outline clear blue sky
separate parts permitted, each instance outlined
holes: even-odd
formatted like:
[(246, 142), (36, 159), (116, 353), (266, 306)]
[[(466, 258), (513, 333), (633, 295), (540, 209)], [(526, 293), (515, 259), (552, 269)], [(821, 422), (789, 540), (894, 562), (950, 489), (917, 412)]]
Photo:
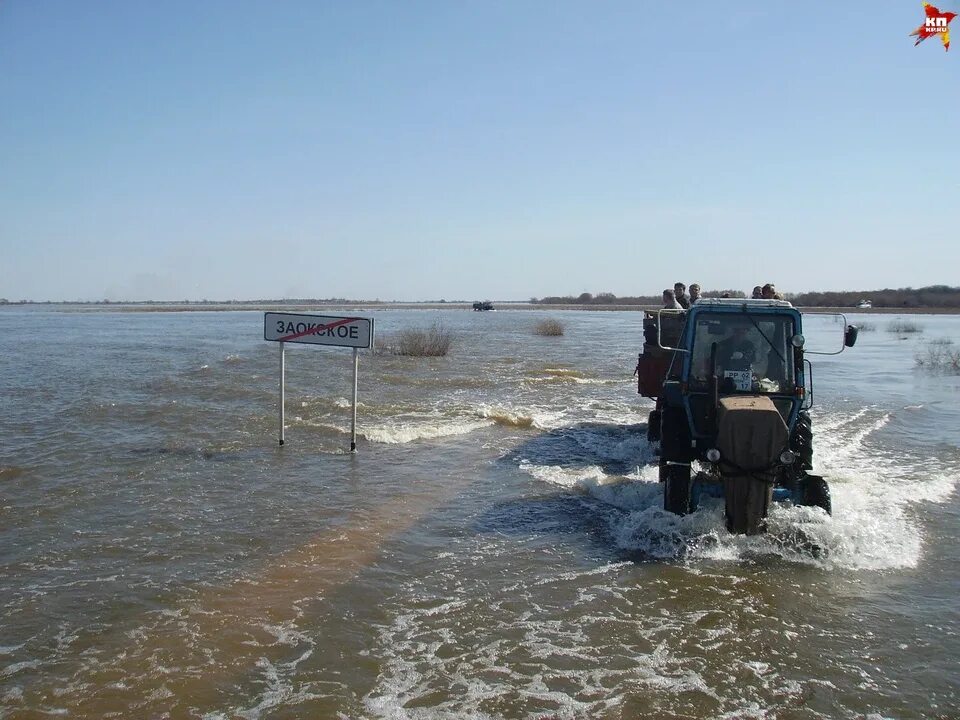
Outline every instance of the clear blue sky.
[[(571, 2), (519, 0), (290, 2), (3, 0), (0, 4), (0, 297), (18, 300), (330, 297), (403, 300), (505, 298), (611, 291), (619, 295), (656, 293), (676, 280), (743, 289), (771, 280), (785, 291), (960, 283), (960, 20), (953, 22), (954, 47), (947, 53), (936, 38), (915, 47), (908, 33), (924, 19), (920, 0), (877, 2)], [(960, 0), (940, 0), (940, 9), (960, 12)]]

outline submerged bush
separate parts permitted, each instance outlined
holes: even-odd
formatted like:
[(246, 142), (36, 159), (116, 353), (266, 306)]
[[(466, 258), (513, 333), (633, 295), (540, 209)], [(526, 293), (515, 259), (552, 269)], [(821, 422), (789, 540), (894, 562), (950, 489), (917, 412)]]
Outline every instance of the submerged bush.
[(537, 322), (534, 328), (534, 333), (543, 336), (562, 336), (564, 333), (564, 327), (563, 323), (555, 319), (546, 319)]
[(453, 333), (438, 322), (429, 328), (410, 328), (404, 329), (377, 342), (375, 350), (376, 354), (389, 354), (414, 357), (438, 357), (447, 355), (454, 338)]
[(954, 346), (952, 340), (944, 338), (939, 338), (924, 344), (915, 355), (915, 362), (918, 367), (929, 370), (947, 372), (954, 374), (960, 374), (960, 349)]
[(923, 327), (912, 321), (898, 318), (890, 322), (887, 327), (887, 331), (892, 333), (901, 334), (919, 333), (923, 332)]
[(876, 324), (869, 322), (861, 322), (856, 324), (860, 332), (872, 332), (876, 331)]

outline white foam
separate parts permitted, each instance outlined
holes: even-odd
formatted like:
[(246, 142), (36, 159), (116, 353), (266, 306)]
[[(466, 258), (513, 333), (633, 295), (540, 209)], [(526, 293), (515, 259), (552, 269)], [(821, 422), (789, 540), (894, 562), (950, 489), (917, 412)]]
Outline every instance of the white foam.
[(447, 437), (468, 434), (474, 431), (495, 424), (491, 419), (486, 421), (447, 419), (438, 419), (433, 421), (421, 422), (405, 422), (362, 427), (357, 432), (368, 440), (388, 444), (403, 444), (419, 440)]
[(582, 448), (598, 457), (604, 462), (628, 462), (642, 464), (648, 463), (654, 458), (653, 449), (644, 433), (635, 428), (616, 426), (612, 428), (589, 426), (581, 428), (575, 428), (569, 436)]
[[(615, 634), (610, 634), (611, 623), (625, 622), (634, 631), (650, 639), (678, 621), (661, 615), (621, 616), (592, 611), (606, 608), (606, 596), (617, 591), (612, 575), (633, 563), (619, 562), (596, 568), (563, 572), (535, 581), (486, 589), (486, 585), (471, 589), (467, 600), (443, 601), (450, 591), (438, 593), (426, 607), (410, 609), (411, 605), (424, 604), (421, 580), (408, 583), (405, 601), (396, 609), (392, 621), (381, 629), (376, 655), (384, 659), (374, 689), (362, 700), (370, 716), (384, 718), (494, 718), (507, 692), (525, 705), (533, 704), (542, 708), (530, 717), (605, 717), (624, 703), (625, 695), (641, 684), (653, 690), (677, 693), (696, 692), (717, 698), (697, 670), (685, 666), (659, 641), (647, 652), (620, 646)], [(521, 614), (500, 607), (535, 592), (535, 586), (557, 584), (558, 591), (578, 587), (585, 611), (571, 616), (565, 607), (541, 607), (529, 597)], [(596, 643), (598, 627), (608, 642)], [(473, 549), (484, 555), (486, 542)], [(436, 692), (441, 688), (455, 688), (450, 692)], [(429, 697), (429, 706), (417, 701)]]
[(496, 404), (492, 405), (483, 403), (473, 408), (471, 412), (478, 417), (492, 420), (498, 424), (522, 428), (532, 428), (547, 430), (557, 426), (564, 416), (564, 412), (543, 410), (538, 408), (511, 406), (504, 404)]
[[(953, 493), (960, 468), (941, 468), (931, 474), (928, 462), (901, 454), (895, 456), (883, 455), (871, 439), (889, 423), (890, 414), (868, 407), (815, 419), (815, 467), (830, 483), (833, 502), (832, 517), (818, 509), (777, 502), (770, 511), (767, 534), (751, 537), (730, 535), (726, 530), (723, 501), (703, 496), (697, 512), (681, 517), (663, 510), (663, 494), (650, 445), (639, 435), (592, 428), (572, 428), (569, 437), (596, 459), (597, 464), (540, 464), (524, 459), (518, 468), (540, 481), (583, 492), (615, 510), (607, 516), (611, 534), (619, 548), (662, 558), (736, 560), (747, 554), (778, 555), (788, 560), (830, 567), (878, 570), (916, 566), (923, 550), (920, 503), (944, 503)], [(636, 472), (623, 475), (607, 474), (600, 465), (609, 461), (628, 461), (634, 457), (638, 465)]]
[(622, 384), (627, 381), (616, 379), (588, 378), (578, 376), (570, 374), (551, 374), (545, 376), (525, 378), (525, 381), (531, 383), (567, 383), (585, 385), (603, 385)]
[(22, 670), (36, 668), (40, 666), (40, 660), (31, 660), (11, 664), (0, 670), (0, 678), (10, 677), (18, 673)]
[(524, 460), (519, 465), (520, 469), (540, 481), (547, 482), (566, 488), (574, 488), (584, 485), (587, 481), (594, 480), (599, 485), (609, 478), (599, 466), (589, 466), (581, 468), (566, 468), (559, 465), (536, 465)]
[(546, 430), (563, 423), (563, 413), (533, 407), (482, 403), (440, 408), (419, 412), (409, 412), (388, 422), (361, 425), (357, 432), (369, 441), (387, 444), (403, 444), (423, 440), (463, 435), (496, 425), (523, 429), (532, 428)]

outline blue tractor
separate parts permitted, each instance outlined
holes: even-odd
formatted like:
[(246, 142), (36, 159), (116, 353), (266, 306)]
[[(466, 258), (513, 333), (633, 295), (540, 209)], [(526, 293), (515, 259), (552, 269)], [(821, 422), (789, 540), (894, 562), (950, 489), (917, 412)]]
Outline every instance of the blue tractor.
[[(725, 499), (727, 527), (732, 533), (752, 534), (763, 533), (771, 501), (788, 501), (832, 511), (829, 488), (823, 477), (813, 474), (812, 426), (808, 411), (814, 401), (811, 363), (805, 357), (801, 313), (788, 302), (780, 300), (703, 299), (688, 310), (660, 310), (644, 318), (644, 351), (638, 358), (639, 393), (656, 401), (656, 408), (649, 414), (648, 439), (659, 444), (659, 475), (664, 487), (664, 508), (680, 516), (695, 511), (703, 494)], [(834, 354), (854, 345), (858, 329), (843, 319), (843, 342)]]

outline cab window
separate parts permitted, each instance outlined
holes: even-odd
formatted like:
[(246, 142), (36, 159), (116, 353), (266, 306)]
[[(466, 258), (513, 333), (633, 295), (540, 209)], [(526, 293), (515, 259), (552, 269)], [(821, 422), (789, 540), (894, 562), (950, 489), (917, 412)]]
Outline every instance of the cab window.
[(793, 318), (781, 316), (749, 316), (739, 313), (735, 315), (703, 314), (698, 317), (694, 331), (689, 382), (692, 386), (705, 389), (709, 384), (712, 356), (716, 357), (716, 371), (721, 392), (782, 393), (793, 393), (795, 382), (793, 355), (790, 339), (794, 333)]

